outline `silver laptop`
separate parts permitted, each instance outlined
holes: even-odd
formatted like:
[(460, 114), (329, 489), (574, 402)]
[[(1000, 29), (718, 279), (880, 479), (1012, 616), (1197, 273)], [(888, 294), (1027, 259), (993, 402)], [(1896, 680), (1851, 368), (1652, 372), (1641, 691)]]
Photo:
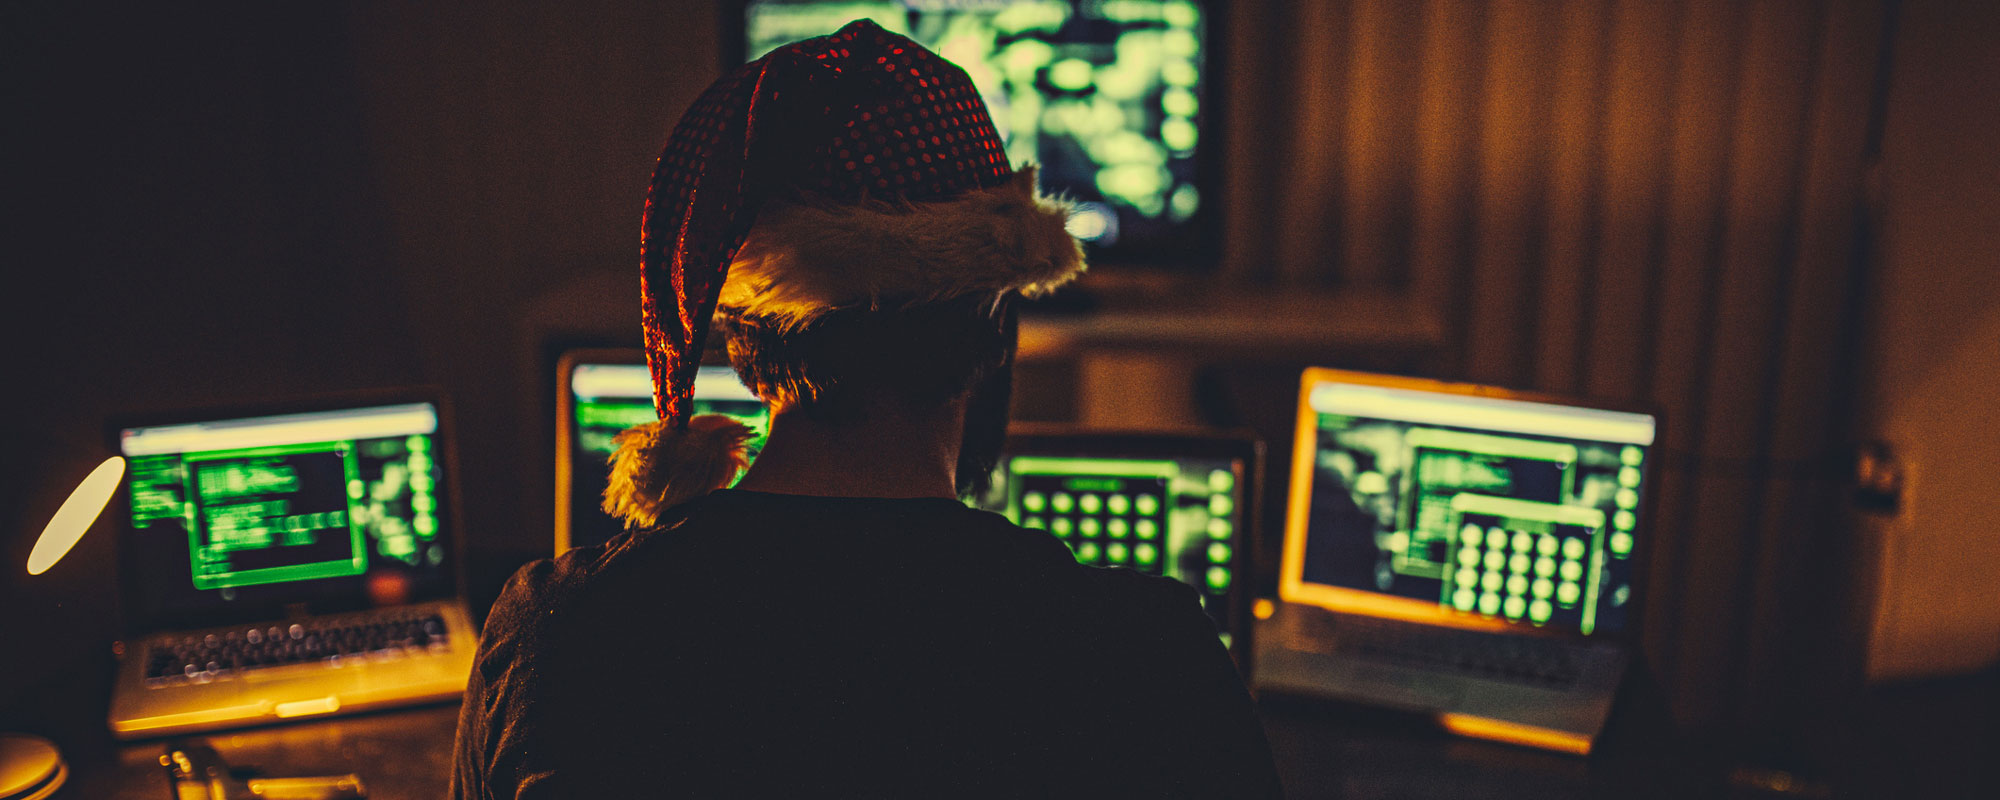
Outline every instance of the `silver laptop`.
[(1260, 688), (1322, 696), (1429, 713), (1451, 732), (1585, 754), (1601, 730), (1631, 652), (1639, 558), (1648, 541), (1640, 515), (1657, 422), (1653, 415), (1477, 386), (1312, 368), (1303, 377), (1278, 602), (1259, 604), (1255, 684)]
[[(613, 437), (629, 427), (658, 419), (653, 403), (653, 385), (643, 349), (630, 348), (568, 350), (560, 359), (557, 374), (555, 553), (560, 554), (572, 548), (603, 544), (623, 530), (623, 523), (602, 511), (601, 504), (609, 473), (607, 461), (614, 451)], [(739, 420), (757, 432), (746, 446), (752, 460), (761, 451), (769, 421), (764, 402), (741, 383), (733, 368), (725, 365), (703, 365), (698, 368), (694, 398), (694, 414), (723, 414)]]
[(119, 502), (121, 602), (126, 624), (108, 722), (119, 738), (151, 737), (445, 700), (463, 693), (478, 636), (463, 604), (453, 451), (440, 402), (405, 396), (292, 407), (275, 413), (194, 415), (115, 428), (120, 452), (128, 459), (128, 490)]

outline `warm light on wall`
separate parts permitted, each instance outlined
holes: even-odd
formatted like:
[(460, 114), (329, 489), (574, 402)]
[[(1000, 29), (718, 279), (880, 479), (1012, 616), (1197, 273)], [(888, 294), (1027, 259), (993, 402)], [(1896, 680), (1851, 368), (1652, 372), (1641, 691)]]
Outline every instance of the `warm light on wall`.
[(95, 468), (77, 487), (54, 515), (30, 553), (26, 568), (30, 575), (39, 575), (55, 565), (80, 539), (98, 517), (116, 489), (125, 472), (125, 460), (114, 455)]

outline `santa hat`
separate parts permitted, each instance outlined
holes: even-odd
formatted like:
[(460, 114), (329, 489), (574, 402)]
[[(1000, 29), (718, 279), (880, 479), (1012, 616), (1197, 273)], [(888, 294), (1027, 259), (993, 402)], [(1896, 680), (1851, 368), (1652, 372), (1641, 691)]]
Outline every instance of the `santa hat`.
[(723, 77), (705, 91), (676, 126), (657, 163), (648, 193), (641, 240), (642, 322), (658, 420), (619, 434), (603, 508), (633, 526), (653, 525), (661, 511), (726, 485), (747, 465), (742, 445), (751, 431), (723, 416), (691, 417), (692, 385), (716, 309), (785, 330), (803, 328), (833, 310), (899, 308), (973, 295), (1046, 294), (1084, 270), (1082, 249), (1066, 230), (1067, 207), (1039, 194), (1033, 167), (1012, 170), (986, 108), (965, 71), (912, 41), (860, 19), (831, 34), (786, 46)]

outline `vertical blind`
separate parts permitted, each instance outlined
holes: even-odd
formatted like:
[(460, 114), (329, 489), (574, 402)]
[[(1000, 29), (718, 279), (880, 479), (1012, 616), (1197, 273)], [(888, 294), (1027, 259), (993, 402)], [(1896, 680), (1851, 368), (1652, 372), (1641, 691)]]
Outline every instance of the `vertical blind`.
[(1229, 152), (1227, 251), (1221, 277), (1235, 286), (1400, 292), (1442, 315), (1450, 333), (1434, 368), (1443, 376), (1649, 405), (1666, 423), (1656, 463), (1644, 652), (1684, 723), (1740, 725), (1791, 719), (1845, 673), (1830, 653), (1847, 625), (1840, 482), (1868, 220), (1864, 183), (1874, 152), (1891, 7), (1880, 0), (1317, 0), (1231, 3), (1224, 96)]

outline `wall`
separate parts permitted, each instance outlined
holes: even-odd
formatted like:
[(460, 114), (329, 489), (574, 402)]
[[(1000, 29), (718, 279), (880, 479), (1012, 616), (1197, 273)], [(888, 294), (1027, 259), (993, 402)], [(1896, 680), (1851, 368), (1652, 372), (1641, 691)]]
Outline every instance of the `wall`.
[[(61, 565), (32, 579), (20, 570), (35, 537), (71, 487), (110, 451), (102, 426), (113, 415), (379, 386), (436, 384), (456, 402), (475, 595), (490, 597), (512, 566), (549, 550), (548, 390), (540, 370), (542, 340), (565, 330), (637, 332), (636, 237), (648, 172), (672, 122), (720, 69), (714, 3), (607, 0), (583, 6), (535, 3), (8, 3), (0, 16), (0, 56), (14, 142), (6, 156), (9, 191), (0, 334), (9, 345), (0, 422), (0, 650), (0, 722), (45, 679), (104, 668), (117, 626), (111, 526), (101, 521)], [(577, 286), (610, 287), (579, 303), (564, 299)]]
[(1237, 3), (1231, 119), (1260, 133), (1233, 142), (1226, 278), (1277, 293), (1390, 291), (1443, 325), (1437, 353), (1423, 366), (1430, 375), (1648, 405), (1664, 414), (1663, 434), (1653, 465), (1644, 587), (1643, 654), (1685, 725), (1782, 742), (1851, 681), (1859, 651), (1844, 643), (1849, 586), (1843, 582), (1853, 551), (1842, 496), (1858, 342), (1863, 193), (1892, 1), (1848, 0), (1804, 3), (1725, 0), (1328, 0), (1316, 3)]
[(1902, 5), (1880, 171), (1880, 236), (1871, 305), (1874, 333), (1867, 357), (1865, 433), (1893, 446), (1907, 472), (1900, 514), (1868, 518), (1877, 587), (1872, 608), (1867, 674), (1879, 680), (1968, 672), (2000, 660), (2000, 513), (2000, 429), (1993, 412), (2000, 404), (2000, 153), (1992, 138), (2000, 119), (2000, 4), (1913, 0)]

